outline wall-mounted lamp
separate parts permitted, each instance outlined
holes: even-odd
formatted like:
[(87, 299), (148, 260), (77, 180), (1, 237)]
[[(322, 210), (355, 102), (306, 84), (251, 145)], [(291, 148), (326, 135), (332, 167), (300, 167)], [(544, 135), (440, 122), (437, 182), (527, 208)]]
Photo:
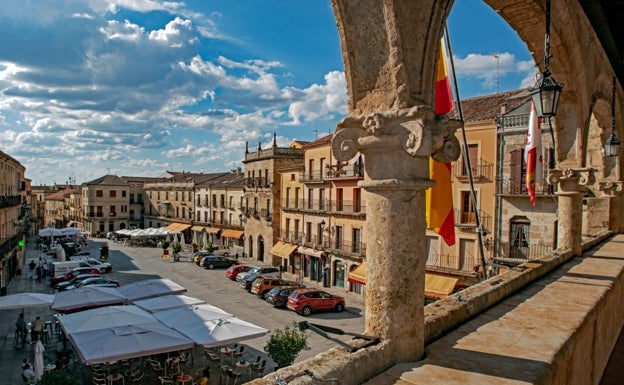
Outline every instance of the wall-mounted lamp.
[(616, 78), (614, 75), (613, 80), (613, 85), (611, 107), (612, 118), (611, 133), (607, 139), (604, 144), (604, 151), (606, 157), (616, 157), (619, 153), (620, 141), (615, 134), (615, 108), (616, 86)]
[(546, 0), (546, 23), (544, 69), (540, 78), (535, 86), (529, 90), (535, 107), (535, 111), (538, 117), (550, 117), (556, 115), (559, 98), (562, 90), (562, 85), (558, 84), (556, 80), (551, 75), (549, 69), (550, 49), (550, 10), (551, 0)]

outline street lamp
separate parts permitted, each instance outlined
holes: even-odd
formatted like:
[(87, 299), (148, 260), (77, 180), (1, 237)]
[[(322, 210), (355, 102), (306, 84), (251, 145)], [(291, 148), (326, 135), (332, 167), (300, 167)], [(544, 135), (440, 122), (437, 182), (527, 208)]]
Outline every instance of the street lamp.
[(529, 90), (531, 95), (532, 100), (535, 107), (535, 111), (538, 117), (548, 117), (555, 116), (562, 88), (552, 76), (549, 70), (549, 60), (551, 56), (549, 51), (550, 45), (550, 10), (551, 0), (546, 0), (546, 23), (544, 69), (543, 73), (535, 86)]
[(614, 157), (618, 155), (620, 145), (620, 141), (615, 134), (615, 108), (616, 86), (616, 79), (614, 75), (613, 80), (613, 85), (611, 106), (612, 120), (611, 129), (611, 133), (605, 142), (604, 147), (606, 157)]

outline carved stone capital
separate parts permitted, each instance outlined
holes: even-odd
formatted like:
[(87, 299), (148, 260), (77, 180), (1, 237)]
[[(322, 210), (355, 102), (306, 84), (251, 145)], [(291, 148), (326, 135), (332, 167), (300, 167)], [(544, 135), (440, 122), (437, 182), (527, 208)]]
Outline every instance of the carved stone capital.
[(611, 196), (617, 196), (621, 194), (623, 186), (623, 182), (621, 181), (602, 181), (604, 182), (599, 182), (598, 187), (598, 191), (603, 191), (606, 195)]
[(461, 122), (451, 121), (444, 115), (435, 115), (429, 107), (420, 105), (409, 109), (403, 109), (345, 118), (337, 124), (337, 129), (332, 140), (332, 151), (335, 158), (339, 161), (346, 161), (351, 159), (359, 152), (366, 153), (367, 149), (383, 147), (394, 150), (399, 148), (411, 157), (425, 157), (432, 156), (439, 161), (452, 161), (458, 159), (461, 152), (460, 145), (454, 135), (457, 128), (461, 126)]
[(586, 186), (594, 183), (595, 179), (594, 172), (595, 170), (591, 168), (580, 168), (576, 169), (569, 168), (565, 169), (552, 169), (548, 171), (547, 182), (551, 185), (558, 185), (557, 195), (576, 194), (584, 193), (586, 190)]

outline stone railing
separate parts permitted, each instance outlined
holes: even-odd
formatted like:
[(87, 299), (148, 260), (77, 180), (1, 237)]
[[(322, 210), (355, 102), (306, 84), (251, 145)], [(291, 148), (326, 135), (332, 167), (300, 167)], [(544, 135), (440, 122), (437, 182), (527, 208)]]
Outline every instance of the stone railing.
[[(429, 305), (424, 307), (425, 317), (425, 338), (427, 346), (451, 330), (488, 309), (532, 282), (559, 267), (574, 256), (570, 250), (559, 251), (541, 258), (538, 263), (531, 261), (505, 273), (491, 278)], [(318, 383), (318, 378), (327, 380), (338, 378), (341, 385), (355, 385), (364, 383), (399, 363), (391, 360), (391, 350), (386, 342), (350, 353), (342, 347), (333, 348), (312, 358), (279, 370), (264, 377), (248, 382), (254, 385), (275, 385), (277, 376), (288, 380), (289, 385), (298, 385)], [(588, 250), (611, 236), (613, 232), (607, 232), (583, 244), (583, 250)], [(313, 372), (317, 379), (313, 379), (305, 374), (306, 369)], [(565, 366), (565, 361), (557, 364)]]

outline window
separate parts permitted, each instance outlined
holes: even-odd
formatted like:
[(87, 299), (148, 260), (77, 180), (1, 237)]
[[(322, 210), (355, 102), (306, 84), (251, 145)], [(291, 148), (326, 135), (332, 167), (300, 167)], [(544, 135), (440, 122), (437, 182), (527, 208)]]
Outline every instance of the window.
[(308, 198), (308, 203), (307, 208), (309, 209), (313, 209), (313, 205), (314, 191), (313, 189), (308, 189), (308, 195), (307, 200)]
[(294, 232), (295, 240), (298, 241), (300, 237), (299, 231), (300, 221), (299, 219), (295, 219), (294, 222)]
[(96, 197), (103, 197), (103, 190), (96, 190)]
[[(470, 166), (473, 176), (477, 176), (479, 147), (478, 144), (470, 144), (466, 147), (468, 147), (468, 158), (470, 162)], [(468, 168), (466, 167), (465, 156), (462, 159), (461, 176), (468, 176)]]
[(285, 225), (284, 232), (285, 230), (284, 236), (285, 240), (290, 241), (290, 218), (286, 218), (285, 221)]
[(309, 159), (308, 172), (308, 179), (312, 179), (312, 177), (315, 173), (314, 166), (314, 159)]
[(132, 204), (134, 203), (134, 200), (135, 196), (132, 192), (129, 196), (129, 203)]
[(306, 222), (305, 227), (305, 242), (309, 243), (310, 242), (311, 242), (312, 223), (310, 222)]
[(126, 197), (127, 192), (124, 190), (122, 190), (122, 197)]
[(319, 189), (319, 210), (325, 210), (325, 189)]
[(528, 218), (524, 217), (513, 217), (510, 222), (510, 258), (521, 258), (526, 259), (529, 254), (529, 238), (530, 222)]
[[(471, 195), (472, 196), (471, 192), (467, 191), (460, 192), (461, 206), (461, 212), (460, 223), (464, 225), (476, 225), (475, 209)], [(475, 196), (477, 193), (475, 191)]]
[(336, 191), (336, 211), (343, 211), (343, 189), (341, 188), (337, 188)]
[(353, 191), (353, 212), (361, 212), (362, 208), (361, 207), (361, 189), (359, 188), (354, 188)]
[(341, 226), (335, 226), (335, 244), (336, 242), (335, 248), (337, 249), (341, 249), (343, 245), (343, 227)]
[(288, 208), (289, 207), (291, 207), (290, 196), (291, 192), (291, 188), (287, 186), (285, 194), (286, 195), (285, 198), (286, 202), (285, 206)]
[(352, 231), (352, 249), (351, 251), (355, 253), (360, 253), (361, 251), (361, 229), (357, 228), (353, 228)]
[(523, 195), (527, 193), (524, 181), (525, 181), (524, 153), (524, 149), (516, 149), (511, 152), (510, 157), (510, 171), (509, 190), (509, 194), (514, 195)]

